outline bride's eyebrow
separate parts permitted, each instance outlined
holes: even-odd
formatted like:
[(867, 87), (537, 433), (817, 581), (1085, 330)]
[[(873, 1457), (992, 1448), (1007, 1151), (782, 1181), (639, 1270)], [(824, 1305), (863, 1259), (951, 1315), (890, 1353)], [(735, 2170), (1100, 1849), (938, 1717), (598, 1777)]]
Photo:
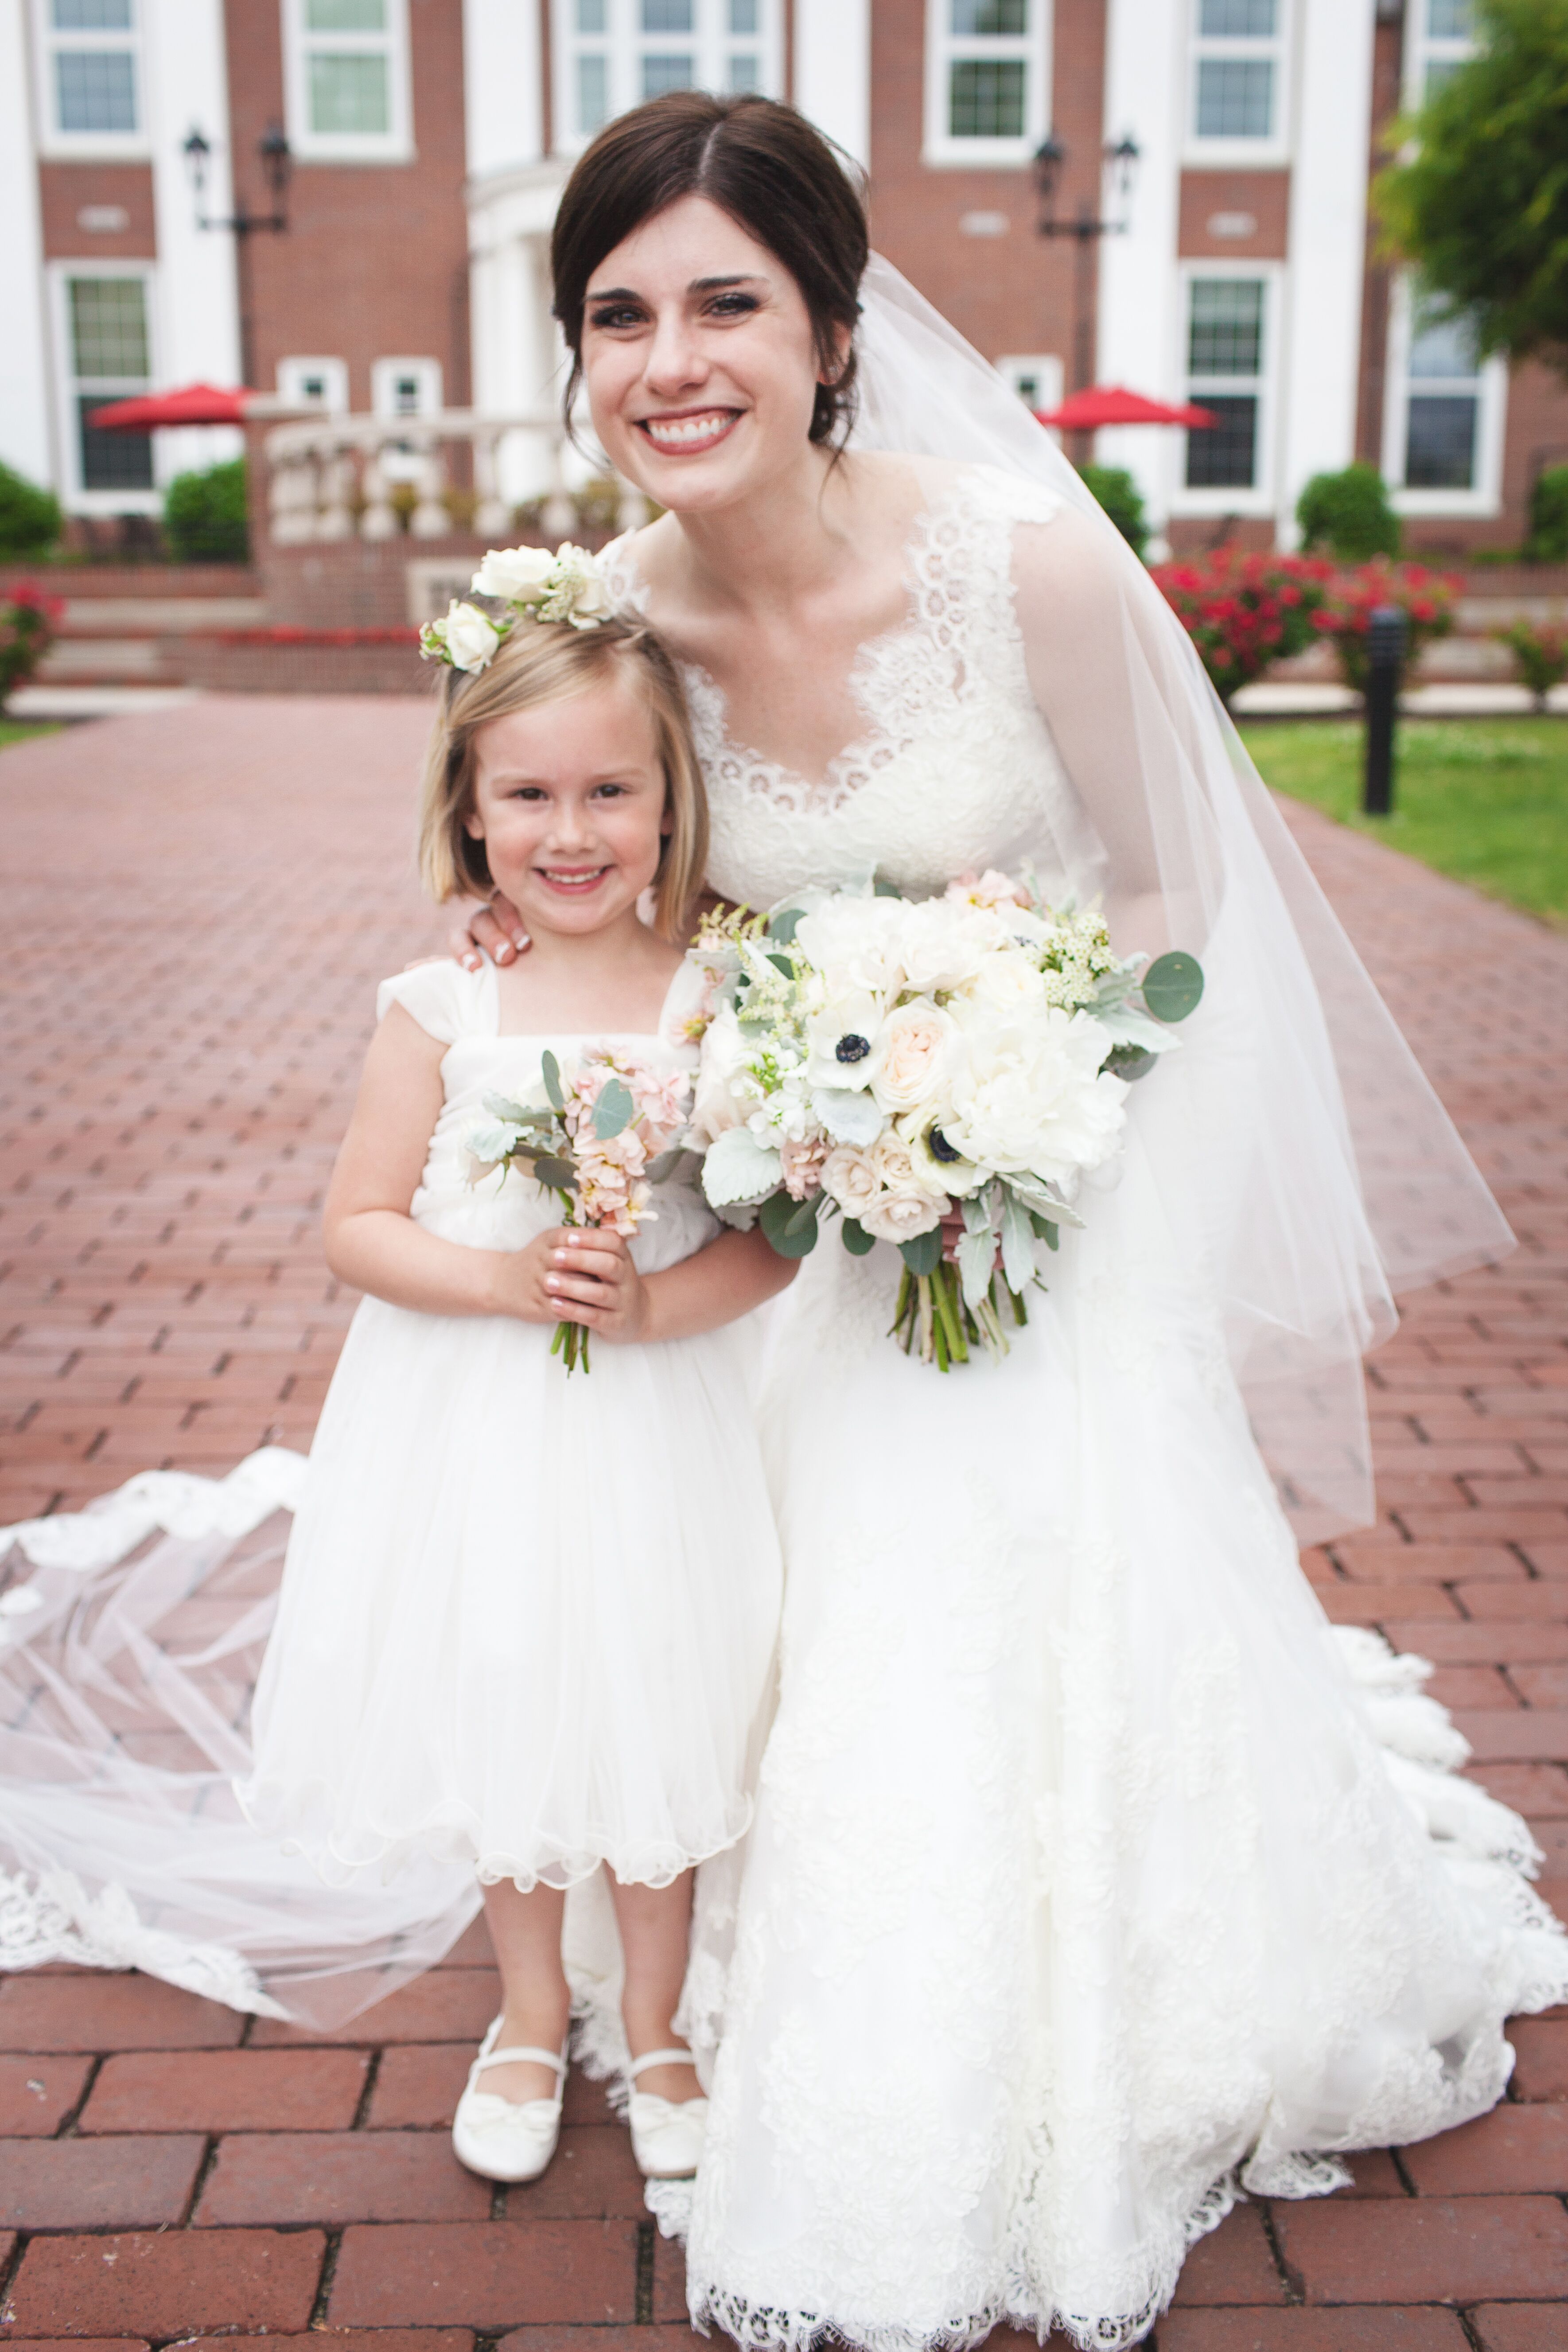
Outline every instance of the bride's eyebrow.
[[(695, 295), (742, 286), (766, 287), (767, 279), (755, 273), (733, 273), (702, 278), (690, 282), (688, 291)], [(620, 302), (641, 302), (646, 299), (633, 288), (592, 289), (584, 299), (587, 303)]]

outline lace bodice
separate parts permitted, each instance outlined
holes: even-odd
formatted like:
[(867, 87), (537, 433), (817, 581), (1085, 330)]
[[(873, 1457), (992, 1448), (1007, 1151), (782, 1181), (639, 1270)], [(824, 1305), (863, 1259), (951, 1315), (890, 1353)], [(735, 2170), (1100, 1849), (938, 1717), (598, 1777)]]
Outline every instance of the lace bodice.
[[(1032, 859), (1047, 880), (1063, 863), (1054, 845), (1072, 835), (1068, 788), (1048, 731), (1030, 694), (1011, 580), (1012, 537), (1018, 522), (1049, 522), (1058, 505), (1049, 492), (981, 468), (965, 468), (925, 509), (907, 551), (910, 614), (904, 626), (862, 644), (851, 674), (851, 689), (867, 725), (816, 782), (793, 773), (731, 737), (724, 692), (699, 665), (682, 665), (710, 810), (710, 883), (723, 896), (765, 907), (808, 882), (854, 882), (874, 872), (905, 891), (934, 891), (960, 872)], [(648, 596), (624, 540), (604, 556), (617, 605), (644, 614)]]

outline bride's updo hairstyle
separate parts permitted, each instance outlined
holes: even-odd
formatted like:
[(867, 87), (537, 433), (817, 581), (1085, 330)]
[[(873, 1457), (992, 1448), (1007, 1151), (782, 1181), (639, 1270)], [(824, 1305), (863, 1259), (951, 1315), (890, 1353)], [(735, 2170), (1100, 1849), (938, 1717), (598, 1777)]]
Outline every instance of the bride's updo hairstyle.
[(442, 668), (437, 709), (426, 753), (418, 820), (418, 864), (425, 887), (438, 903), (462, 895), (488, 898), (494, 887), (482, 840), (470, 835), (466, 824), (475, 807), (478, 736), (483, 726), (516, 712), (560, 701), (611, 683), (617, 670), (629, 673), (649, 716), (665, 782), (668, 827), (653, 887), (655, 926), (662, 936), (681, 946), (689, 942), (707, 862), (708, 818), (705, 791), (692, 740), (686, 698), (678, 669), (661, 641), (642, 625), (612, 617), (589, 629), (520, 617), (486, 667), (476, 673), (448, 667)]
[(754, 94), (725, 97), (682, 89), (651, 100), (606, 124), (578, 160), (561, 198), (551, 244), (555, 311), (574, 359), (563, 404), (568, 422), (581, 377), (581, 343), (586, 293), (592, 276), (607, 255), (645, 223), (683, 197), (700, 195), (724, 211), (787, 268), (799, 289), (812, 323), (819, 368), (833, 380), (818, 385), (809, 439), (841, 446), (854, 421), (856, 357), (840, 362), (838, 334), (854, 329), (859, 314), (858, 288), (870, 251), (862, 194), (836, 149), (794, 108)]

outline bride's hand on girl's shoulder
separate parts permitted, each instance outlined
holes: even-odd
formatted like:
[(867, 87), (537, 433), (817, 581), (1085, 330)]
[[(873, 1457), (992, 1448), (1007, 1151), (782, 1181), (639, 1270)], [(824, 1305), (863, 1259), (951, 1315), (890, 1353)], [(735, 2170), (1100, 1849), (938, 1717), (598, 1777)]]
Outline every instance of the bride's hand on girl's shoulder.
[(499, 1311), (531, 1324), (570, 1320), (614, 1343), (633, 1343), (642, 1337), (647, 1319), (647, 1297), (644, 1281), (632, 1261), (626, 1239), (609, 1228), (557, 1228), (540, 1234), (524, 1248), (510, 1255), (497, 1276)]
[(531, 948), (531, 939), (513, 904), (498, 890), (488, 904), (476, 910), (465, 926), (455, 927), (447, 939), (447, 954), (469, 971), (479, 971), (486, 953), (496, 965), (508, 965)]

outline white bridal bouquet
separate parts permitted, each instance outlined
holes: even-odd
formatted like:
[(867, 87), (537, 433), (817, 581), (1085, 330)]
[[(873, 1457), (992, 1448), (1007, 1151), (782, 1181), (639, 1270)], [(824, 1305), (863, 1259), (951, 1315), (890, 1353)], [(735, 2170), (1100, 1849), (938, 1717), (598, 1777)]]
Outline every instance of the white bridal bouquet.
[[(479, 1184), (500, 1169), (502, 1182), (513, 1169), (559, 1196), (566, 1225), (609, 1227), (628, 1238), (658, 1213), (650, 1205), (651, 1187), (674, 1172), (683, 1155), (692, 1082), (685, 1071), (660, 1073), (631, 1055), (597, 1046), (587, 1050), (563, 1070), (555, 1055), (546, 1049), (542, 1063), (543, 1099), (522, 1103), (493, 1095), (462, 1134), (471, 1183)], [(564, 1320), (556, 1327), (551, 1352), (562, 1354), (567, 1371), (590, 1369), (588, 1328)]]
[[(1024, 1293), (1037, 1279), (1034, 1242), (1057, 1248), (1059, 1226), (1083, 1223), (1074, 1205), (1083, 1173), (1104, 1167), (1122, 1146), (1128, 1085), (1177, 1042), (1168, 1026), (1191, 1013), (1202, 995), (1202, 971), (1189, 954), (1118, 958), (1098, 909), (1048, 907), (1033, 884), (993, 872), (955, 881), (942, 898), (914, 902), (883, 891), (811, 891), (765, 917), (741, 911), (708, 918), (691, 955), (709, 981), (691, 1129), (705, 1150), (701, 1183), (711, 1206), (731, 1222), (759, 1221), (780, 1255), (801, 1257), (815, 1246), (823, 1216), (838, 1215), (845, 1247), (862, 1255), (880, 1238), (899, 1245), (905, 1265), (892, 1332), (944, 1371), (979, 1345), (1005, 1354), (1004, 1298), (1016, 1324), (1027, 1321)], [(952, 1263), (945, 1259), (941, 1220), (957, 1209), (964, 1225)]]

